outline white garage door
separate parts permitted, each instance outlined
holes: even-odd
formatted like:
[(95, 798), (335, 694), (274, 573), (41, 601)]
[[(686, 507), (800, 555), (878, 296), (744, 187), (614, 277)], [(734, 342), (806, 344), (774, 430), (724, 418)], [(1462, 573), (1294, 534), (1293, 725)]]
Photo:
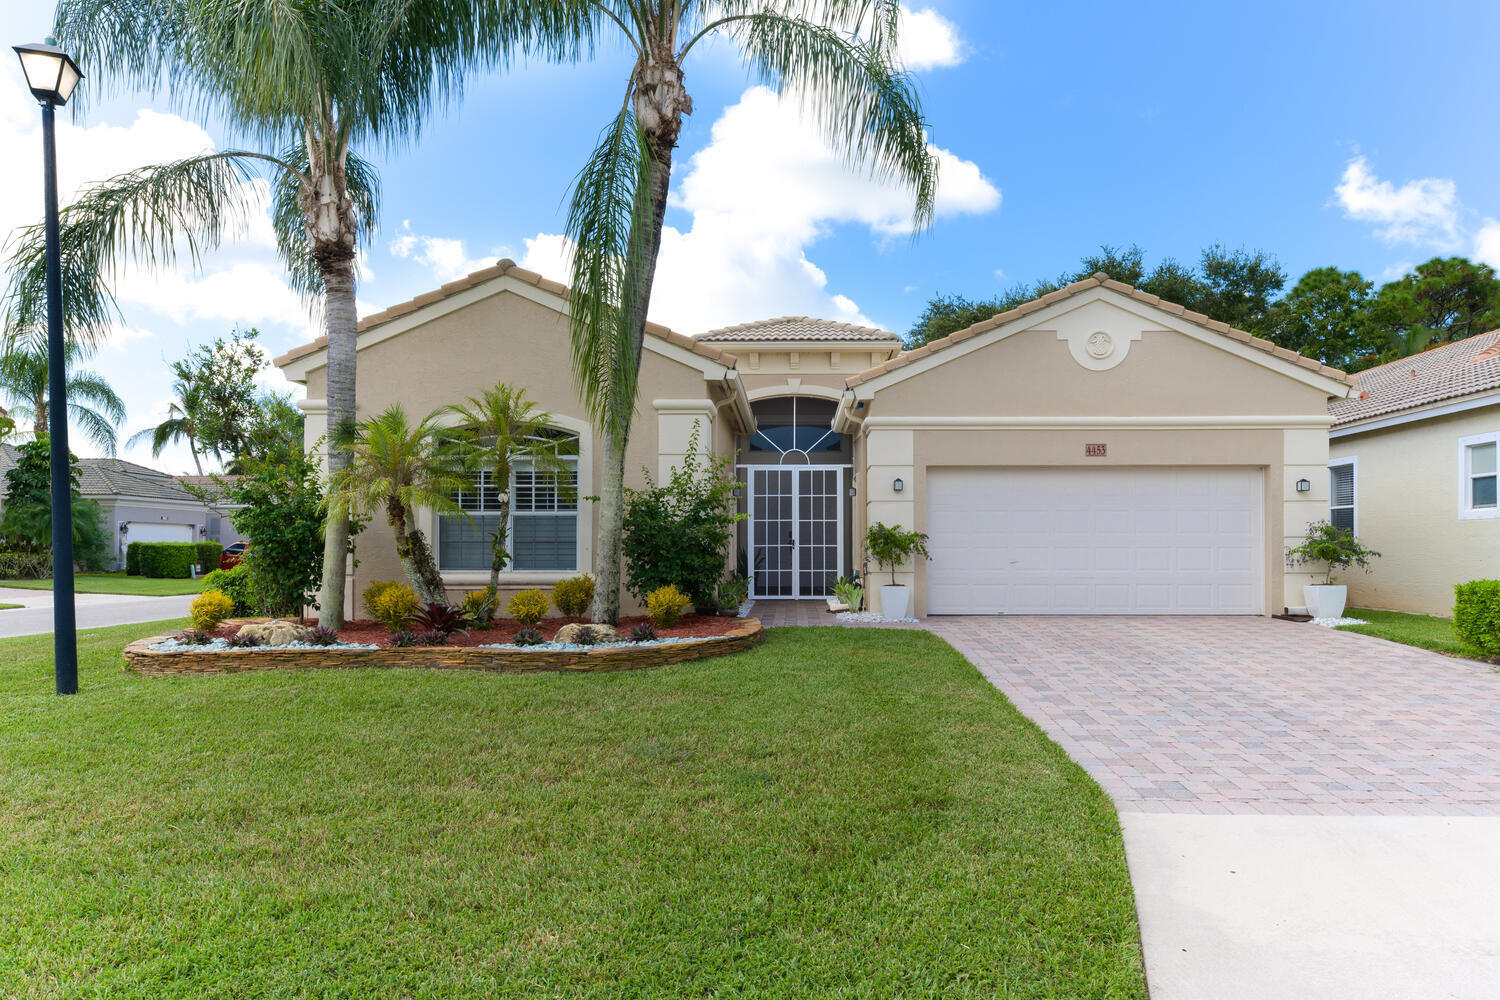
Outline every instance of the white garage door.
[(1108, 469), (987, 469), (933, 470), (928, 476), (929, 562), (927, 566), (928, 612), (941, 614), (1261, 614), (1264, 605), (1263, 474), (1259, 469), (1112, 468)]
[(125, 535), (125, 543), (140, 542), (190, 542), (196, 540), (194, 525), (153, 522), (127, 522), (128, 529)]

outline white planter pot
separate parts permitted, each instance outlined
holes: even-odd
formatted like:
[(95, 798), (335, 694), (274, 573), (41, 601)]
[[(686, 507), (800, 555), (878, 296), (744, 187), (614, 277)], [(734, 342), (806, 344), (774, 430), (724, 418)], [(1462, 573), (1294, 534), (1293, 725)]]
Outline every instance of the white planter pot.
[(1303, 591), (1308, 613), (1315, 618), (1338, 618), (1343, 616), (1347, 600), (1347, 587), (1343, 585), (1305, 585)]
[(908, 617), (909, 597), (909, 588), (902, 585), (887, 585), (880, 588), (882, 609), (881, 613), (885, 618), (900, 619)]

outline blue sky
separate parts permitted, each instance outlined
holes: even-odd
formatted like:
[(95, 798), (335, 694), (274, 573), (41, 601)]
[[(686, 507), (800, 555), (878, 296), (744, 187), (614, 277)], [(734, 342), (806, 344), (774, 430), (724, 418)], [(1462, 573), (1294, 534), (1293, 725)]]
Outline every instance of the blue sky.
[[(1213, 241), (1274, 252), (1291, 274), (1330, 264), (1386, 279), (1437, 253), (1463, 253), (1500, 264), (1500, 216), (1490, 48), (1500, 26), (1500, 5), (1356, 3), (1002, 5), (974, 0), (917, 0), (909, 6), (907, 52), (944, 165), (937, 224), (914, 240), (905, 231), (905, 194), (838, 167), (793, 106), (754, 86), (726, 44), (697, 49), (687, 70), (696, 109), (682, 138), (654, 315), (684, 332), (785, 313), (814, 313), (905, 330), (934, 292), (991, 295), (1016, 282), (1055, 276), (1099, 245), (1139, 243), (1153, 260), (1169, 254), (1188, 261)], [(622, 93), (629, 60), (607, 46), (590, 65), (526, 67), (473, 81), (461, 105), (433, 122), (414, 148), (381, 156), (385, 203), (359, 294), (366, 310), (398, 302), (505, 254), (559, 277), (563, 212), (569, 184)], [(113, 377), (131, 410), (126, 433), (155, 421), (169, 393), (164, 360), (237, 324), (258, 326), (275, 353), (308, 338), (308, 319), (283, 286), (262, 220), (198, 271), (122, 278), (126, 325), (93, 362)], [(216, 124), (182, 120), (164, 97), (116, 93), (63, 132), (64, 187), (158, 158), (233, 143)], [(19, 155), (0, 167), (0, 228), (30, 220), (39, 205), (36, 113), (9, 61), (0, 85), (0, 133)], [(46, 15), (34, 5), (7, 0), (0, 21), (11, 44), (46, 34)], [(158, 464), (176, 472), (191, 465), (185, 452), (168, 452)]]

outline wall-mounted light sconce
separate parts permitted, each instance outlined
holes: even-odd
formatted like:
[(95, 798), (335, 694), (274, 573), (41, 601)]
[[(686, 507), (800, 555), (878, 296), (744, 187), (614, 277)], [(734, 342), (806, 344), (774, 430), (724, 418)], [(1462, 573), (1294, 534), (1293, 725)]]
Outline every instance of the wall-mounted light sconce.
[(848, 489), (848, 497), (855, 497), (857, 494), (857, 488), (851, 485)]
[(1295, 485), (1295, 488), (1298, 493), (1306, 493), (1311, 491), (1311, 485), (1310, 481), (1304, 478), (1297, 481)]
[(122, 522), (119, 525), (119, 531), (122, 536), (128, 533), (128, 523)]
[(732, 491), (732, 495), (736, 500), (744, 498), (744, 489), (743, 485), (736, 485)]
[(208, 529), (206, 525), (199, 525), (199, 534), (201, 538), (206, 538), (208, 534)]
[(904, 488), (904, 481), (900, 478), (896, 478), (893, 482), (892, 487), (894, 492), (901, 493)]

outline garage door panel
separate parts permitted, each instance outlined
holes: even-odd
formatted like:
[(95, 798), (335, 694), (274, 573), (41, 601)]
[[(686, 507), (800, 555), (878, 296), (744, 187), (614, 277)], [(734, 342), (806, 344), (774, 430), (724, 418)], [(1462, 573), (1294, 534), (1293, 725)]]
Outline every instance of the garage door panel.
[(1263, 476), (1259, 469), (1146, 469), (979, 469), (930, 471), (928, 519), (932, 557), (927, 566), (929, 613), (1263, 613)]

